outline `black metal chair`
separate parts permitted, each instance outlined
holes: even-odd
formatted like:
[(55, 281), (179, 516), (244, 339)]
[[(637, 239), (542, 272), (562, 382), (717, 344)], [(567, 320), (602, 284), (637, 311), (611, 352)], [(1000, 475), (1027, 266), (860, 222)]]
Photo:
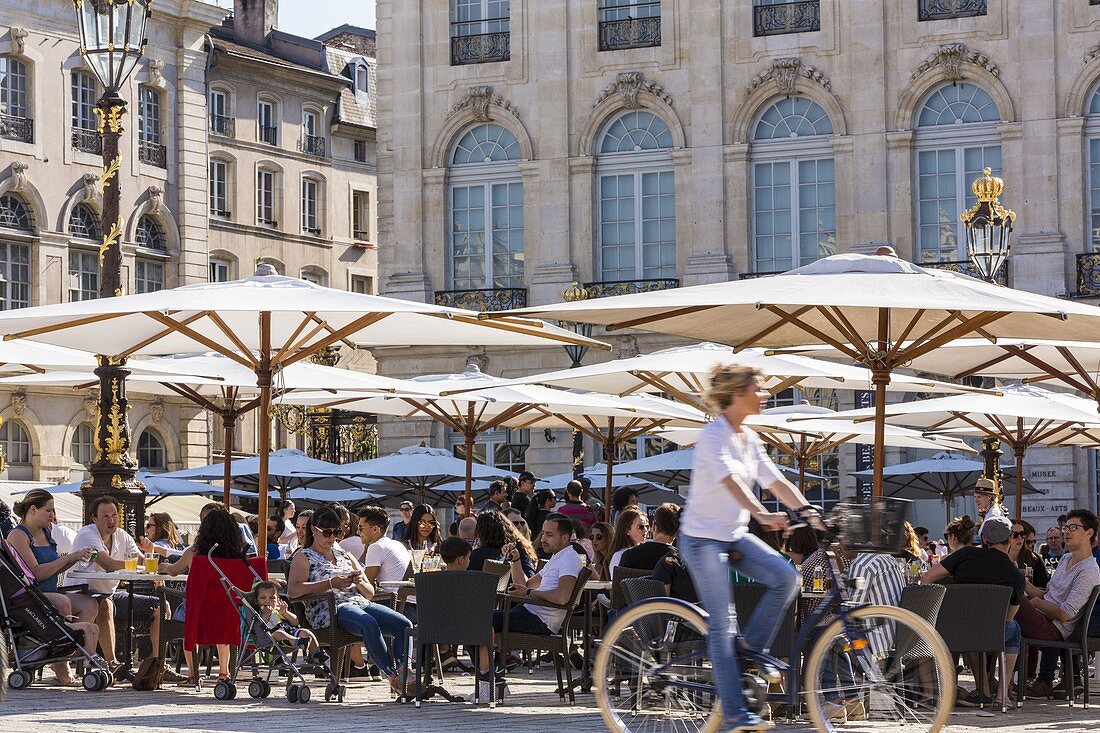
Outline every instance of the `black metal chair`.
[[(429, 647), (440, 645), (479, 647), (493, 647), (492, 615), (497, 603), (497, 588), (498, 578), (494, 573), (471, 571), (440, 571), (418, 574), (414, 577), (417, 600), (417, 622), (410, 639), (410, 645), (418, 648), (417, 659), (428, 659)], [(423, 699), (426, 664), (418, 664), (416, 671), (415, 701), (418, 709)], [(489, 665), (490, 707), (496, 707), (495, 665)], [(479, 702), (480, 667), (475, 663), (474, 676), (475, 684), (474, 701)], [(443, 694), (449, 699), (455, 699), (440, 687), (432, 686), (429, 691)], [(408, 666), (404, 674), (407, 682)]]
[[(743, 627), (748, 621), (767, 590), (765, 585), (757, 583), (734, 583), (733, 588), (733, 596), (739, 627)], [(795, 635), (795, 619), (797, 607), (797, 603), (792, 603), (788, 608), (782, 624), (770, 648), (770, 653), (774, 656), (781, 658), (789, 658)]]
[[(584, 588), (592, 573), (591, 568), (585, 567), (580, 570), (572, 593), (568, 601), (562, 605), (540, 600), (510, 596), (504, 597), (502, 630), (497, 639), (497, 647), (502, 659), (509, 651), (546, 651), (552, 655), (558, 682), (558, 692), (560, 700), (564, 701), (567, 692), (571, 704), (576, 704), (572, 676), (572, 668), (569, 659), (572, 648), (571, 627), (574, 617), (574, 612), (583, 594)], [(509, 617), (511, 609), (516, 604), (535, 605), (567, 611), (559, 633), (547, 635), (519, 633), (509, 630)], [(565, 678), (563, 687), (563, 668)]]
[[(1092, 591), (1082, 610), (1081, 616), (1069, 638), (1062, 641), (1050, 641), (1024, 637), (1022, 641), (1020, 655), (1021, 662), (1019, 666), (1024, 669), (1029, 647), (1065, 650), (1066, 668), (1063, 672), (1063, 679), (1067, 680), (1070, 706), (1074, 704), (1075, 693), (1074, 684), (1076, 677), (1074, 665), (1074, 657), (1081, 654), (1081, 667), (1085, 675), (1083, 690), (1083, 703), (1086, 711), (1089, 707), (1089, 680), (1087, 676), (1087, 660), (1089, 652), (1100, 652), (1100, 638), (1089, 637), (1087, 632), (1091, 616), (1100, 596), (1100, 586), (1096, 586)], [(1017, 705), (1021, 705), (1025, 695), (1018, 674), (1017, 691)]]
[(622, 585), (623, 581), (628, 579), (648, 577), (652, 575), (652, 570), (625, 568), (621, 566), (617, 566), (612, 573), (612, 578), (610, 600), (610, 608), (617, 611), (621, 610), (627, 606), (628, 602), (624, 597), (622, 591)]
[(952, 584), (945, 587), (945, 592), (936, 621), (936, 629), (952, 654), (967, 653), (979, 653), (979, 662), (974, 671), (978, 689), (984, 689), (987, 654), (997, 654), (1000, 673), (1002, 712), (1007, 712), (1007, 672), (1005, 665), (1004, 625), (1013, 590), (1006, 586), (986, 584)]

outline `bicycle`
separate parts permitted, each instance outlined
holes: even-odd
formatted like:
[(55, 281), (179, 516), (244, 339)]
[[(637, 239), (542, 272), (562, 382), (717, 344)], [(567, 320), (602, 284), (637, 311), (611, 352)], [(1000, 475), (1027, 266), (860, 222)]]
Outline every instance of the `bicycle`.
[[(801, 697), (817, 731), (835, 731), (846, 723), (859, 721), (859, 729), (938, 732), (945, 725), (954, 705), (956, 680), (953, 658), (932, 624), (903, 608), (851, 603), (835, 553), (829, 552), (828, 574), (833, 585), (793, 640), (789, 665), (767, 654), (738, 652), (747, 706), (758, 714), (766, 714), (769, 703), (786, 706), (788, 723), (802, 711)], [(665, 597), (642, 600), (620, 612), (605, 634), (597, 653), (594, 671), (595, 696), (604, 722), (615, 733), (649, 732), (715, 733), (723, 718), (713, 681), (706, 647), (707, 613), (697, 605)], [(842, 505), (827, 521), (822, 546), (828, 550), (840, 535), (848, 551), (886, 553), (899, 550), (909, 501), (878, 497), (867, 503)], [(805, 650), (804, 691), (800, 689), (799, 662)], [(784, 690), (773, 692), (768, 687), (783, 684)], [(852, 584), (861, 588), (860, 577)]]

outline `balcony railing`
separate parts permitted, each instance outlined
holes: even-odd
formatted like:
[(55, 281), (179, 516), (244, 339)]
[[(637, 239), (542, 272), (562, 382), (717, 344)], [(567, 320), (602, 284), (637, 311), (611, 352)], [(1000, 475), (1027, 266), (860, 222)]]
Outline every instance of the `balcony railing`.
[(15, 116), (0, 114), (0, 137), (7, 139), (19, 141), (27, 143), (33, 143), (33, 136), (34, 130), (33, 119), (24, 117)]
[(259, 141), (272, 145), (277, 145), (277, 128), (273, 126), (259, 126)]
[(510, 59), (510, 31), (506, 30), (486, 33), (474, 33), (470, 31), (491, 23), (505, 24), (509, 21), (507, 17), (475, 22), (452, 23), (451, 52), (451, 65), (459, 65), (506, 61)]
[(744, 280), (747, 279), (753, 279), (780, 274), (786, 271), (761, 271), (759, 272), (743, 272), (738, 275), (738, 279)]
[[(981, 275), (971, 261), (967, 260), (954, 261), (926, 262), (918, 263), (921, 267), (933, 269), (942, 269), (970, 276), (978, 279), (982, 279)], [(996, 276), (995, 281), (1001, 285), (1007, 285), (1008, 281), (1008, 275), (1009, 267), (1007, 258), (1005, 264), (1001, 267)]]
[(231, 212), (227, 210), (212, 209), (210, 212), (211, 216), (212, 216), (228, 220), (231, 218)]
[(167, 169), (167, 151), (166, 146), (146, 141), (139, 141), (139, 160), (143, 163), (166, 169)]
[(434, 296), (435, 305), (460, 308), (482, 312), (507, 310), (527, 307), (527, 288), (491, 288), (484, 289), (441, 291), (435, 291)]
[(303, 226), (302, 229), (303, 233), (312, 235), (316, 236), (320, 236), (321, 232), (320, 227), (310, 226)]
[(668, 289), (678, 288), (680, 284), (677, 278), (658, 278), (622, 281), (587, 282), (583, 286), (588, 298), (598, 298), (657, 291)]
[(820, 31), (820, 0), (797, 0), (799, 1), (754, 5), (753, 13), (754, 37), (816, 31)]
[(76, 150), (96, 154), (102, 154), (102, 138), (96, 129), (87, 129), (75, 127), (72, 130), (71, 139), (72, 147)]
[(261, 225), (272, 227), (277, 227), (278, 225), (277, 220), (259, 217), (257, 221)]
[(326, 157), (326, 141), (323, 137), (311, 135), (303, 135), (298, 142), (298, 150), (305, 154), (320, 157)]
[(987, 15), (987, 0), (918, 0), (918, 21), (930, 21)]
[(365, 230), (357, 230), (359, 229), (353, 231), (353, 238), (357, 241), (370, 241), (370, 235), (369, 231)]
[(599, 7), (598, 31), (599, 35), (599, 51), (604, 51), (661, 46), (661, 30), (660, 1), (626, 6)]
[(210, 114), (210, 130), (213, 134), (226, 137), (234, 137), (235, 129), (234, 118), (224, 115)]
[(1074, 295), (1078, 297), (1100, 297), (1100, 252), (1087, 252), (1076, 255), (1076, 291)]

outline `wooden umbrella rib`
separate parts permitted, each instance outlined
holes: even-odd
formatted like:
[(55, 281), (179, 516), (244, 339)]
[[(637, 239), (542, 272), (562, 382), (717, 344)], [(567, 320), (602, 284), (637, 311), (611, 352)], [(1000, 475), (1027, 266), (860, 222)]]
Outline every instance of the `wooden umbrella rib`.
[[(993, 358), (962, 372), (955, 374), (953, 378), (957, 380), (972, 376), (979, 376), (981, 372), (1004, 362), (1013, 356), (1017, 356), (1026, 360), (1022, 352), (1027, 351), (1018, 346), (1000, 345), (1002, 352), (1000, 355)], [(1022, 353), (1015, 353), (1012, 349), (1017, 349)]]
[(251, 357), (253, 352), (237, 335), (233, 330), (229, 328), (222, 318), (215, 312), (209, 312), (209, 318), (217, 327), (238, 349), (241, 353)]
[(1063, 431), (1069, 430), (1079, 423), (1076, 421), (1068, 421), (1055, 424), (1052, 422), (1046, 427), (1050, 428), (1038, 433), (1039, 426), (1037, 425), (1033, 428), (1027, 442), (1030, 444), (1039, 444), (1044, 443), (1052, 437)]
[[(334, 330), (328, 322), (319, 317), (314, 313), (312, 316), (312, 320), (316, 323), (323, 324), (324, 329), (333, 334)], [(352, 341), (345, 337), (346, 338), (341, 339), (344, 345), (351, 349), (355, 349), (356, 347)]]
[(723, 306), (717, 305), (701, 305), (676, 309), (660, 313), (619, 322), (605, 326), (608, 332), (648, 325), (656, 322), (679, 317), (685, 315), (689, 315), (696, 314)]
[(99, 314), (75, 319), (61, 323), (44, 326), (16, 333), (6, 334), (2, 338), (6, 341), (27, 338), (96, 323), (133, 315), (132, 313), (118, 313), (116, 314)]
[(421, 402), (413, 398), (406, 397), (402, 397), (401, 400), (413, 407), (418, 411), (423, 413), (436, 420), (443, 423), (457, 432), (466, 432), (461, 418), (456, 418), (448, 413), (437, 404), (435, 400), (427, 399)]
[(927, 312), (926, 309), (918, 309), (914, 314), (908, 325), (902, 331), (895, 340), (893, 345), (889, 350), (887, 354), (887, 360), (891, 362), (910, 334)]
[[(175, 331), (171, 328), (167, 328), (162, 331), (133, 345), (117, 356), (125, 358), (171, 334)], [(205, 316), (206, 312), (198, 312), (187, 318), (178, 322), (184, 325), (188, 325)]]
[(984, 312), (983, 314), (967, 319), (960, 315), (962, 323), (920, 343), (914, 341), (909, 348), (903, 350), (900, 361), (910, 361), (952, 341), (1006, 316), (1007, 312)]
[[(813, 305), (798, 309), (794, 314), (789, 314), (777, 306), (767, 305), (763, 307), (769, 312), (777, 316), (783, 321), (809, 334), (821, 339), (825, 343), (829, 344), (856, 361), (862, 360), (858, 347), (852, 347), (847, 343), (826, 334), (820, 330), (798, 321), (799, 317), (808, 311), (814, 309)], [(741, 343), (738, 348), (755, 345), (755, 341), (774, 330), (775, 326)]]
[(1090, 385), (1091, 389), (1087, 390), (1082, 390), (1092, 395), (1096, 393), (1096, 381), (1092, 374), (1084, 367), (1073, 353), (1067, 348), (1060, 345), (1057, 349), (1062, 356), (1069, 361), (1079, 375)]
[(144, 311), (146, 316), (182, 334), (220, 354), (250, 369), (256, 369), (251, 360), (251, 354), (240, 355), (230, 349), (226, 349), (215, 341), (195, 331), (188, 326), (173, 320), (167, 316), (155, 311)]
[(304, 346), (299, 349), (293, 354), (282, 359), (281, 366), (285, 367), (309, 357), (328, 346), (352, 336), (355, 332), (374, 324), (390, 315), (390, 312), (373, 312), (365, 315), (331, 333), (308, 347)]
[(479, 432), (485, 432), (495, 429), (506, 422), (521, 415), (537, 408), (537, 405), (530, 403), (516, 403), (490, 419), (483, 421), (481, 416), (478, 417)]
[(526, 335), (536, 335), (546, 339), (566, 344), (582, 345), (610, 351), (610, 345), (577, 336), (570, 336), (564, 333), (548, 332), (537, 333), (542, 324), (529, 323), (524, 325), (509, 320), (499, 319), (483, 320), (460, 315), (431, 313), (426, 315), (453, 321), (492, 328), (504, 331)]
[(212, 412), (220, 412), (219, 408), (210, 400), (194, 389), (187, 385), (167, 382), (161, 382), (164, 386), (176, 393)]
[[(319, 321), (313, 317), (307, 317), (308, 323), (313, 324), (311, 328), (295, 340), (287, 340), (284, 344), (279, 353), (293, 353), (300, 352), (313, 337), (326, 330), (327, 324), (322, 320)], [(320, 351), (320, 348), (310, 349), (311, 355)], [(331, 335), (333, 333), (330, 328), (327, 332)]]
[(284, 343), (273, 359), (273, 363), (281, 363), (281, 361), (289, 350), (292, 343), (297, 339), (299, 335), (312, 321), (313, 312), (306, 312), (298, 325)]
[(668, 394), (672, 395), (684, 403), (694, 406), (706, 413), (707, 408), (702, 400), (691, 394), (676, 388), (663, 379), (644, 372), (638, 372), (634, 374), (638, 379)]
[(848, 339), (849, 343), (854, 345), (862, 343), (863, 339), (851, 322), (839, 308), (824, 306), (818, 306), (817, 309), (838, 331)]

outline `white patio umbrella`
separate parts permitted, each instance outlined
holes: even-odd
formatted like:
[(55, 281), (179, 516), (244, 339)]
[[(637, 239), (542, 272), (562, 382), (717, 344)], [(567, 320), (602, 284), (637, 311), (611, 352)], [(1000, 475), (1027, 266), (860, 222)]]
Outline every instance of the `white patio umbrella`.
[[(264, 416), (270, 415), (272, 383), (278, 370), (304, 360), (330, 345), (387, 346), (437, 345), (535, 346), (585, 343), (602, 349), (607, 346), (557, 327), (530, 319), (505, 318), (498, 323), (483, 323), (470, 311), (326, 288), (300, 279), (280, 276), (268, 265), (261, 265), (255, 276), (232, 282), (198, 284), (168, 290), (81, 302), (50, 305), (0, 313), (0, 331), (7, 339), (20, 338), (92, 351), (119, 359), (133, 356), (217, 352), (253, 370), (259, 390), (259, 408)], [(270, 430), (259, 431), (260, 477), (259, 512), (267, 514), (267, 457), (270, 447)], [(266, 543), (266, 524), (261, 523), (259, 543), (262, 553)]]
[[(700, 396), (706, 390), (708, 375), (719, 364), (748, 366), (759, 370), (767, 380), (768, 389), (774, 394), (795, 386), (805, 389), (867, 389), (871, 387), (872, 374), (868, 369), (792, 354), (766, 354), (764, 349), (752, 348), (736, 351), (731, 347), (713, 343), (699, 343), (602, 363), (538, 374), (513, 380), (509, 384), (538, 384), (593, 391), (623, 396), (638, 393), (665, 393), (705, 411), (706, 407)], [(979, 391), (970, 387), (897, 373), (886, 388), (892, 392), (951, 393)]]
[[(884, 419), (889, 423), (919, 428), (930, 434), (978, 435), (999, 440), (1012, 447), (1016, 462), (1016, 517), (1022, 512), (1023, 461), (1027, 450), (1035, 444), (1093, 444), (1086, 429), (1091, 429), (1100, 435), (1100, 416), (1095, 402), (1058, 394), (1034, 386), (1018, 385), (1002, 388), (1002, 395), (958, 395), (928, 400), (886, 405)], [(838, 413), (838, 417), (859, 421), (868, 421), (876, 419), (872, 408)]]
[[(220, 492), (220, 487), (196, 481), (190, 481), (171, 477), (166, 474), (149, 472), (145, 469), (139, 469), (136, 476), (137, 480), (141, 481), (146, 488), (147, 495), (154, 498), (145, 505), (150, 507), (167, 496), (212, 496)], [(82, 489), (83, 481), (75, 481), (48, 487), (51, 494), (72, 493), (78, 493)], [(237, 496), (253, 496), (248, 492), (233, 490), (232, 495)]]
[[(621, 398), (593, 393), (568, 391), (530, 384), (508, 385), (505, 380), (482, 373), (476, 365), (469, 365), (462, 374), (426, 375), (409, 380), (421, 391), (430, 395), (363, 396), (350, 391), (333, 394), (298, 394), (292, 397), (294, 402), (409, 417), (419, 413), (429, 416), (463, 435), (467, 465), (472, 468), (474, 443), (478, 434), (501, 427), (524, 428), (570, 427), (594, 436), (606, 445), (635, 437), (645, 430), (669, 424), (697, 424), (703, 420), (703, 415), (688, 407), (651, 397)], [(473, 474), (468, 470), (466, 500), (470, 506)], [(620, 419), (620, 427), (616, 431), (615, 419)]]
[[(183, 397), (222, 418), (225, 446), (233, 446), (236, 419), (259, 406), (260, 396), (255, 374), (250, 368), (219, 354), (195, 354), (134, 360), (132, 364), (141, 368), (126, 379), (131, 390), (141, 393)], [(376, 392), (395, 392), (410, 389), (407, 382), (378, 375), (304, 362), (298, 362), (278, 371), (272, 386), (272, 396), (278, 398), (296, 390), (353, 389)], [(88, 371), (51, 371), (43, 373), (0, 378), (0, 385), (90, 387), (99, 383)], [(230, 485), (233, 475), (228, 458), (220, 464), (223, 469), (223, 497), (226, 507), (230, 506)], [(286, 499), (286, 486), (281, 486), (282, 500)], [(95, 356), (86, 355), (94, 363)]]
[[(308, 487), (329, 490), (340, 490), (350, 488), (368, 490), (374, 488), (371, 484), (339, 475), (340, 465), (314, 458), (297, 449), (286, 448), (270, 452), (267, 462), (267, 488), (277, 490), (285, 500), (292, 489)], [(240, 485), (254, 487), (256, 494), (260, 492), (260, 469), (263, 462), (258, 455), (160, 474), (167, 478), (200, 481), (211, 481), (224, 480), (226, 476)]]
[(1006, 288), (944, 270), (926, 269), (893, 256), (842, 254), (823, 258), (806, 266), (779, 275), (622, 296), (585, 300), (486, 314), (482, 318), (525, 316), (598, 324), (610, 330), (634, 328), (729, 344), (739, 350), (754, 346), (779, 348), (824, 343), (835, 347), (851, 359), (871, 369), (876, 395), (876, 423), (874, 495), (881, 495), (882, 483), (885, 394), (893, 371), (951, 341), (974, 334), (987, 338), (1035, 338), (1100, 341), (1100, 309), (1093, 306)]

